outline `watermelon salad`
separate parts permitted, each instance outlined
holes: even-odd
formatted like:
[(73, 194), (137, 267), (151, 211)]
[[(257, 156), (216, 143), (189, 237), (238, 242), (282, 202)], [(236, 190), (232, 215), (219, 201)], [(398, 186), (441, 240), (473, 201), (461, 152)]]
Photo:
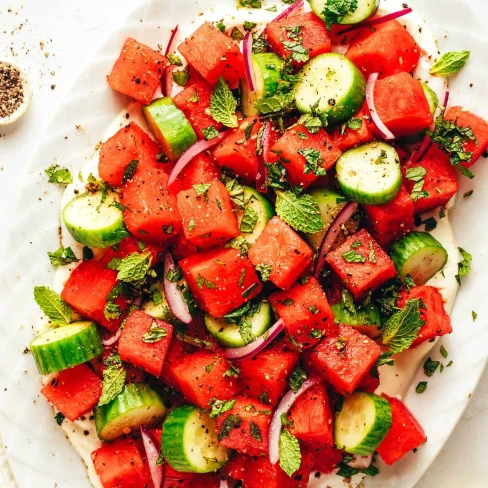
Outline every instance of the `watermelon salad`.
[[(437, 54), (427, 28), (409, 29), (408, 19), (419, 19), (409, 6), (384, 11), (377, 0), (289, 0), (279, 10), (255, 0), (240, 0), (241, 23), (204, 20), (186, 38), (176, 25), (165, 50), (152, 48), (128, 37), (107, 79), (110, 87), (132, 99), (90, 165), (73, 178), (69, 170), (55, 165), (46, 170), (52, 182), (68, 185), (63, 198), (63, 227), (72, 244), (49, 253), (50, 262), (64, 272), (57, 291), (38, 285), (33, 294), (43, 313), (42, 325), (29, 347), (43, 380), (42, 393), (55, 408), (56, 418), (82, 455), (94, 486), (106, 488), (232, 487), (304, 488), (308, 486), (354, 486), (421, 448), (427, 439), (423, 428), (402, 400), (420, 363), (428, 376), (451, 365), (425, 358), (438, 337), (453, 332), (449, 312), (459, 283), (470, 269), (471, 256), (454, 242), (448, 218), (461, 178), (473, 178), (472, 167), (488, 149), (488, 122), (451, 101), (445, 79), (462, 69), (470, 54), (464, 51)], [(399, 366), (407, 358), (413, 373), (405, 375)], [(427, 380), (415, 388), (420, 395), (427, 387)], [(258, 23), (260, 11), (271, 20)], [(425, 46), (417, 40), (424, 29)]]

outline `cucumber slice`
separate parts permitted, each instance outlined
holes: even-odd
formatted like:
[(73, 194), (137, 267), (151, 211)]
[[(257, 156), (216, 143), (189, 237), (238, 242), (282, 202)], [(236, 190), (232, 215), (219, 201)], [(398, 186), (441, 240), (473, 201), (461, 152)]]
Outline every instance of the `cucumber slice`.
[(63, 211), (63, 220), (68, 230), (74, 239), (78, 242), (89, 247), (96, 248), (105, 248), (119, 243), (121, 240), (130, 235), (125, 226), (122, 211), (113, 204), (120, 201), (116, 192), (109, 192), (102, 204), (102, 191), (91, 192), (93, 193), (88, 192), (76, 197), (67, 204)]
[(417, 286), (425, 283), (444, 267), (448, 259), (448, 253), (441, 243), (428, 233), (424, 232), (411, 232), (393, 244), (390, 251), (390, 256), (402, 280), (409, 274)]
[(335, 320), (341, 324), (349, 325), (355, 328), (362, 333), (373, 339), (380, 337), (381, 318), (378, 306), (372, 302), (363, 306), (356, 305), (354, 312), (345, 307), (342, 301), (331, 306)]
[[(309, 192), (318, 205), (322, 219), (324, 223), (324, 227), (320, 232), (305, 234), (305, 238), (314, 249), (316, 251), (318, 251), (325, 235), (331, 225), (340, 212), (348, 203), (340, 193), (330, 188), (317, 188)], [(346, 235), (354, 234), (358, 230), (359, 226), (360, 220), (357, 216), (353, 216), (344, 226), (345, 229), (340, 232), (331, 248), (333, 250), (345, 241)]]
[(95, 323), (90, 321), (82, 321), (50, 330), (39, 335), (32, 340), (29, 346), (40, 374), (44, 375), (58, 372), (70, 368), (88, 361), (99, 355), (103, 352), (103, 346)]
[(255, 103), (260, 99), (271, 96), (275, 93), (281, 78), (281, 73), (284, 68), (285, 62), (280, 57), (273, 53), (260, 53), (252, 55), (252, 64), (255, 86), (255, 91), (251, 91), (246, 76), (241, 80), (242, 109), (245, 116), (254, 116), (259, 115), (259, 111), (255, 107)]
[(221, 345), (225, 347), (235, 348), (244, 346), (256, 338), (264, 334), (271, 326), (273, 322), (272, 320), (271, 307), (267, 301), (262, 301), (258, 311), (250, 317), (245, 317), (251, 323), (251, 334), (241, 334), (241, 326), (229, 323), (223, 318), (217, 318), (205, 313), (204, 319), (207, 329), (210, 333), (217, 341)]
[(346, 452), (362, 456), (366, 456), (374, 452), (391, 428), (392, 420), (391, 408), (387, 400), (380, 396), (359, 391), (344, 399), (341, 411), (336, 413), (335, 418), (334, 436), (336, 445), (339, 449), (344, 449)]
[(197, 142), (198, 138), (189, 121), (184, 114), (174, 103), (170, 97), (163, 97), (153, 101), (148, 105), (143, 107), (143, 112), (147, 122), (152, 132), (156, 139), (162, 147), (164, 153), (171, 161), (175, 161), (190, 147)]
[[(145, 302), (142, 306), (142, 311), (146, 313), (151, 316), (169, 323), (173, 323), (177, 320), (171, 311), (165, 296), (163, 282), (162, 280), (157, 282), (153, 286), (153, 292), (152, 299)], [(153, 297), (157, 296), (157, 302), (156, 304)]]
[[(376, 12), (379, 6), (380, 0), (358, 0), (358, 5), (355, 11), (343, 17), (339, 24), (347, 25), (360, 23), (372, 17)], [(312, 11), (324, 21), (325, 17), (323, 13), (327, 4), (327, 0), (310, 0), (310, 4)]]
[(336, 164), (338, 183), (343, 193), (360, 204), (379, 205), (388, 203), (395, 198), (401, 188), (402, 178), (399, 156), (393, 147), (381, 142), (372, 142), (345, 152), (339, 159)]
[[(250, 187), (244, 186), (244, 208), (237, 211), (236, 216), (238, 220), (238, 224), (241, 231), (241, 235), (245, 238), (247, 242), (251, 244), (255, 243), (259, 236), (260, 236), (269, 220), (275, 215), (274, 209), (270, 202), (258, 191)], [(247, 228), (242, 225), (242, 220), (247, 210), (254, 218), (257, 213), (257, 220), (252, 232), (243, 232)], [(253, 210), (256, 214), (252, 213)], [(248, 210), (249, 207), (252, 210)]]
[(186, 405), (174, 409), (168, 416), (163, 426), (162, 443), (164, 458), (171, 467), (179, 472), (206, 473), (216, 471), (228, 462), (230, 451), (226, 448), (218, 444), (215, 421), (204, 411), (194, 406)]
[(330, 123), (339, 123), (350, 119), (356, 112), (360, 110), (365, 100), (366, 82), (363, 75), (353, 63), (343, 55), (336, 53), (326, 53), (311, 59), (303, 68), (299, 74), (299, 80), (294, 86), (297, 109), (303, 113), (310, 113), (314, 111), (325, 114)]
[(126, 384), (120, 394), (112, 401), (108, 404), (96, 407), (94, 414), (96, 427), (99, 438), (105, 441), (110, 441), (137, 429), (141, 426), (156, 427), (160, 425), (166, 414), (166, 408), (159, 394), (146, 385), (141, 383)]

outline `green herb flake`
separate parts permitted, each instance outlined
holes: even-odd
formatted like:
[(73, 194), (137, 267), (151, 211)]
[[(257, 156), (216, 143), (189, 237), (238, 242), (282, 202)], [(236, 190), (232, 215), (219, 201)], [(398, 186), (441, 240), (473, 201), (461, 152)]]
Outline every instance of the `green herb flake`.
[(121, 316), (122, 312), (119, 305), (118, 304), (113, 302), (114, 301), (107, 301), (104, 308), (104, 315), (107, 320), (115, 320), (119, 318)]
[(114, 400), (120, 393), (124, 387), (127, 374), (126, 369), (119, 355), (118, 354), (114, 354), (107, 357), (104, 362), (105, 368), (103, 372), (102, 394), (101, 396), (98, 405), (102, 406), (107, 404)]
[(243, 28), (244, 26), (244, 30), (249, 31), (250, 31), (256, 27), (257, 25), (256, 23), (248, 21), (244, 21)]
[(477, 313), (474, 311), (472, 311), (472, 318), (473, 322), (475, 322), (477, 318)]
[(243, 233), (252, 233), (254, 230), (259, 218), (258, 213), (251, 206), (247, 206), (244, 214), (242, 217), (240, 225), (240, 231)]
[(224, 376), (228, 377), (232, 377), (236, 378), (239, 377), (240, 373), (240, 369), (236, 367), (231, 365), (229, 369), (224, 373)]
[(266, 392), (264, 392), (259, 395), (258, 394), (258, 399), (264, 404), (269, 404), (269, 400), (268, 393)]
[(125, 168), (123, 172), (122, 179), (122, 183), (125, 184), (125, 183), (133, 178), (136, 172), (138, 165), (139, 161), (137, 160), (132, 160)]
[(294, 302), (294, 300), (290, 298), (286, 298), (283, 302), (283, 303), (285, 306), (289, 306), (293, 304)]
[(231, 32), (230, 37), (234, 40), (238, 42), (242, 41), (244, 38), (245, 37), (238, 27), (234, 27)]
[(347, 127), (352, 130), (356, 131), (360, 129), (361, 129), (363, 121), (359, 118), (352, 118), (346, 122)]
[(291, 389), (296, 393), (306, 380), (308, 376), (306, 371), (301, 368), (298, 365), (292, 372), (289, 378), (289, 385)]
[(420, 394), (421, 393), (425, 392), (425, 391), (427, 388), (427, 382), (422, 381), (421, 383), (420, 381), (416, 387), (415, 391)]
[(323, 160), (320, 154), (316, 149), (310, 148), (303, 148), (298, 150), (298, 153), (304, 157), (306, 162), (304, 168), (304, 174), (312, 173), (316, 176), (326, 176), (326, 171), (322, 166)]
[(205, 371), (208, 373), (210, 373), (214, 367), (215, 366), (215, 362), (213, 362), (211, 363), (205, 367)]
[(253, 8), (260, 9), (262, 6), (262, 1), (260, 0), (239, 0), (239, 3), (241, 7), (249, 8)]
[(207, 193), (210, 188), (213, 185), (210, 183), (206, 184), (197, 184), (193, 185), (193, 189), (194, 189), (197, 195), (203, 195), (206, 199), (207, 197)]
[(150, 268), (152, 260), (152, 256), (150, 252), (144, 253), (132, 253), (122, 259), (114, 258), (109, 262), (107, 267), (118, 271), (117, 280), (135, 284), (144, 280)]
[(208, 289), (216, 289), (216, 285), (212, 282), (203, 277), (201, 274), (198, 274), (196, 279), (196, 283), (199, 289), (202, 290), (205, 285)]
[(209, 401), (209, 406), (211, 406), (211, 410), (209, 414), (211, 418), (215, 418), (230, 410), (235, 406), (236, 400), (231, 400), (225, 401), (214, 398)]
[(420, 166), (407, 169), (406, 174), (406, 178), (410, 180), (415, 182), (415, 183), (412, 189), (411, 196), (412, 200), (415, 202), (422, 198), (426, 198), (429, 196), (429, 192), (424, 190), (423, 189), (425, 182), (425, 177), (427, 173), (424, 167)]
[(283, 114), (293, 110), (295, 107), (295, 97), (293, 92), (289, 92), (287, 93), (275, 93), (274, 95), (266, 97), (260, 99), (255, 102), (254, 107), (259, 111), (261, 115), (272, 115)]
[(471, 196), (473, 194), (474, 190), (471, 190), (463, 194), (463, 198), (467, 198)]
[(38, 304), (45, 315), (50, 321), (59, 325), (71, 324), (72, 314), (72, 309), (56, 292), (45, 286), (34, 286), (34, 298), (37, 304)]
[(353, 249), (351, 249), (342, 254), (343, 259), (347, 262), (350, 263), (364, 263), (366, 260), (364, 256), (363, 256)]
[(219, 136), (219, 133), (215, 127), (211, 126), (201, 130), (206, 140), (210, 140), (215, 138)]
[(142, 341), (144, 343), (155, 343), (160, 341), (168, 335), (167, 330), (163, 328), (158, 326), (158, 324), (154, 321), (152, 321), (149, 331), (143, 334)]
[(368, 258), (370, 262), (376, 264), (377, 260), (376, 259), (376, 255), (374, 247), (373, 242), (370, 242), (369, 247), (370, 248)]
[(172, 72), (172, 76), (175, 83), (180, 86), (183, 87), (187, 85), (190, 79), (190, 71), (189, 66), (187, 66), (181, 70), (175, 70)]
[(282, 219), (294, 229), (301, 232), (310, 233), (320, 232), (323, 229), (324, 225), (317, 202), (308, 194), (297, 194), (291, 191), (277, 191), (276, 212)]
[(279, 440), (280, 462), (280, 466), (287, 475), (291, 477), (300, 467), (301, 463), (301, 454), (299, 442), (287, 429), (282, 429)]
[(59, 184), (63, 184), (67, 185), (72, 183), (73, 179), (70, 171), (66, 168), (62, 168), (57, 164), (53, 164), (44, 171), (49, 177), (48, 182), (53, 183)]
[(330, 30), (332, 25), (340, 23), (344, 18), (346, 16), (351, 13), (354, 13), (358, 7), (358, 0), (328, 0), (326, 4), (322, 13), (326, 23), (327, 29)]
[(219, 433), (218, 434), (218, 441), (222, 441), (226, 437), (228, 437), (231, 431), (240, 427), (242, 420), (240, 416), (236, 414), (231, 414), (226, 417), (223, 423)]
[(261, 263), (259, 263), (255, 268), (257, 272), (259, 272), (261, 276), (261, 280), (264, 282), (268, 281), (272, 271), (272, 265)]
[(472, 255), (463, 249), (463, 248), (460, 247), (458, 248), (462, 256), (462, 260), (458, 263), (458, 273), (455, 277), (459, 285), (461, 285), (461, 278), (467, 275), (471, 269), (470, 262), (471, 264), (472, 259)]
[(259, 427), (253, 422), (251, 420), (250, 425), (250, 431), (251, 437), (252, 437), (260, 442), (262, 441), (262, 439)]
[(240, 272), (240, 274), (238, 282), (238, 286), (241, 287), (243, 286), (245, 279), (247, 269), (246, 268), (242, 268)]
[(196, 223), (193, 217), (191, 217), (188, 225), (188, 231), (190, 231), (190, 232), (196, 227)]
[(182, 66), (182, 62), (180, 57), (178, 55), (171, 53), (170, 52), (167, 56), (168, 59), (171, 65)]
[(67, 247), (61, 246), (57, 251), (53, 252), (47, 252), (48, 256), (51, 262), (55, 266), (63, 266), (74, 262), (78, 262), (79, 260), (74, 253), (71, 247)]
[(443, 357), (446, 358), (448, 357), (448, 353), (444, 346), (442, 344), (440, 347), (440, 352)]
[(222, 22), (218, 22), (216, 25), (217, 29), (218, 29), (223, 33), (225, 33), (226, 29), (225, 23), (224, 25)]
[(238, 127), (238, 122), (235, 112), (237, 107), (237, 102), (228, 86), (221, 75), (211, 96), (210, 105), (210, 112), (215, 121), (220, 122), (228, 127)]
[(439, 366), (441, 362), (432, 360), (430, 356), (425, 362), (423, 366), (424, 372), (428, 377), (431, 377), (435, 372)]
[(445, 77), (459, 72), (465, 65), (469, 59), (470, 55), (470, 51), (452, 51), (444, 54), (438, 59), (430, 69), (429, 73), (435, 76)]
[(61, 426), (63, 422), (65, 419), (65, 415), (63, 413), (59, 412), (54, 417), (56, 421), (58, 426)]

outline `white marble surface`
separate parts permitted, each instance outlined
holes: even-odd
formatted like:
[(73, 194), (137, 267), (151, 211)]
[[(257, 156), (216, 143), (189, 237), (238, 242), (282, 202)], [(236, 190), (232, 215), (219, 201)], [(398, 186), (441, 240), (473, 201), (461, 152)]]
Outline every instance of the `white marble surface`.
[[(111, 30), (130, 10), (135, 0), (86, 0), (79, 2), (60, 0), (0, 0), (0, 59), (11, 59), (21, 65), (30, 75), (34, 91), (34, 100), (28, 115), (16, 125), (0, 129), (0, 216), (5, 233), (11, 219), (15, 218), (12, 210), (18, 185), (22, 184), (23, 170), (55, 106), (77, 72)], [(479, 488), (488, 487), (486, 460), (486, 450), (488, 435), (488, 373), (485, 373), (470, 405), (441, 454), (417, 486), (418, 488), (451, 487)], [(479, 9), (480, 18), (488, 19), (488, 4), (483, 0), (469, 0), (470, 5)], [(4, 470), (4, 452), (0, 447), (0, 487), (5, 488), (9, 485)], [(0, 235), (0, 253), (3, 245)], [(46, 167), (53, 163), (46, 160)]]

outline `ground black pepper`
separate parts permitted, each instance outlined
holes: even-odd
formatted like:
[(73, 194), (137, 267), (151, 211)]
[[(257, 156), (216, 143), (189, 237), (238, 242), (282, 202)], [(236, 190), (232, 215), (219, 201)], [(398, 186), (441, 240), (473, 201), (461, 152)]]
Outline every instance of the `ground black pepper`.
[(0, 63), (0, 118), (6, 118), (13, 114), (20, 106), (23, 102), (24, 98), (23, 81), (20, 72), (16, 69), (8, 65), (9, 64)]

